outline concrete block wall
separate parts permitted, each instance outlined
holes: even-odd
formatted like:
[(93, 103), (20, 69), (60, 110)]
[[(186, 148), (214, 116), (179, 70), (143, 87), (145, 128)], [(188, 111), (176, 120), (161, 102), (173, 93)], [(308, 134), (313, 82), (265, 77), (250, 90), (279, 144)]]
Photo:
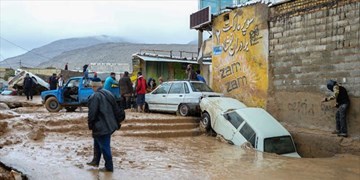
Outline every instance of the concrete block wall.
[(321, 103), (321, 101), (329, 92), (326, 88), (326, 80), (331, 79), (336, 80), (346, 87), (351, 97), (351, 105), (348, 120), (350, 134), (356, 135), (360, 135), (360, 31), (360, 2), (356, 0), (320, 0), (316, 1), (308, 0), (296, 0), (270, 8), (269, 33), (269, 91), (270, 97), (267, 103), (268, 110), (280, 120), (294, 125), (324, 130), (331, 130), (335, 129), (335, 110), (333, 102), (327, 103)]

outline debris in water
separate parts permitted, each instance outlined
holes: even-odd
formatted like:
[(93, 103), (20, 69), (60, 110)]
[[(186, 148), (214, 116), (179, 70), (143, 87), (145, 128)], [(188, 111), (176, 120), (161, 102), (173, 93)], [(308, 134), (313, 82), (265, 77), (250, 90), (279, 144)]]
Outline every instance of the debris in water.
[(12, 178), (16, 180), (22, 180), (21, 173), (18, 172), (14, 170), (11, 170), (10, 175), (11, 173)]
[(0, 110), (9, 110), (10, 109), (8, 105), (4, 103), (0, 103)]
[(42, 126), (38, 127), (35, 127), (33, 131), (31, 131), (28, 135), (29, 138), (36, 141), (38, 140), (42, 140), (45, 136), (44, 131), (45, 128)]
[(0, 122), (0, 136), (6, 133), (8, 125), (8, 123), (6, 122)]

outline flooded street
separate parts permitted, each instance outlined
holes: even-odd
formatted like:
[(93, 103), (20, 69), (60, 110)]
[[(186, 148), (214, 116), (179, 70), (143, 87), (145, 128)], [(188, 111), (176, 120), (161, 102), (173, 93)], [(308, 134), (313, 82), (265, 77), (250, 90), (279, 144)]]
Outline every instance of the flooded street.
[[(197, 134), (197, 128), (194, 124), (198, 118), (184, 118), (169, 114), (144, 114), (128, 111), (126, 113), (127, 117), (121, 129), (113, 134), (111, 143), (113, 156), (114, 168), (114, 173), (99, 172), (98, 168), (87, 166), (86, 162), (91, 161), (93, 142), (90, 130), (87, 129), (87, 115), (86, 108), (83, 112), (65, 113), (67, 112), (49, 113), (42, 107), (35, 104), (33, 107), (22, 107), (10, 110), (0, 110), (0, 161), (7, 166), (21, 172), (30, 179), (349, 179), (360, 180), (360, 156), (348, 154), (338, 154), (332, 157), (322, 158), (303, 158), (299, 159), (258, 152), (245, 146), (240, 147), (227, 144), (215, 137)], [(161, 129), (162, 136), (155, 136), (155, 129)], [(101, 160), (100, 167), (104, 166), (105, 161)]]

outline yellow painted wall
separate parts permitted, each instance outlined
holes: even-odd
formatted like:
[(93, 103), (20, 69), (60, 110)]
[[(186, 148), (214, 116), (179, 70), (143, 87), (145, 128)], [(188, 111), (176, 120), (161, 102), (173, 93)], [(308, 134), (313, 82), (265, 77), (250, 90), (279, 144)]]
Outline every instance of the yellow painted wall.
[(267, 5), (258, 4), (236, 9), (228, 13), (224, 13), (213, 20), (213, 53), (212, 57), (213, 89), (218, 92), (222, 92), (226, 95), (237, 99), (249, 106), (254, 106), (265, 107), (266, 103), (268, 86), (268, 27), (267, 23), (268, 11)]

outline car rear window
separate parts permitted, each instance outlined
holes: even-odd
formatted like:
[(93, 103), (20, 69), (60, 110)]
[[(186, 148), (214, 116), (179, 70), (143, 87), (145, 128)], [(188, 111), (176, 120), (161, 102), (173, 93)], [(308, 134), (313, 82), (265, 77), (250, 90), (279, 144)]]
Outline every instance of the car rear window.
[(225, 119), (226, 119), (237, 129), (241, 124), (244, 120), (235, 112), (229, 112), (231, 113), (224, 114)]
[(213, 90), (208, 86), (204, 83), (196, 82), (191, 82), (190, 85), (191, 83), (191, 87), (194, 92), (213, 92)]
[(289, 136), (282, 136), (278, 137), (266, 138), (264, 141), (264, 151), (266, 152), (280, 154), (278, 155), (284, 154), (291, 153), (295, 152), (295, 148), (291, 137)]

